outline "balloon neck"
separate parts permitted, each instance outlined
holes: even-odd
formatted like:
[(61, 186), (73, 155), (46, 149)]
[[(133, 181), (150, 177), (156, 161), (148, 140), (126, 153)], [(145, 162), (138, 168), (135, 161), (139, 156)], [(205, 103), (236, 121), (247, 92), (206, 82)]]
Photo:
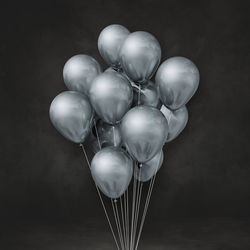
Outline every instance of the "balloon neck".
[(148, 81), (148, 80), (145, 79), (140, 81), (134, 82), (138, 85), (141, 86), (142, 85), (146, 85)]
[(139, 163), (138, 167), (141, 168), (142, 168), (142, 165), (144, 164), (140, 163)]
[(116, 71), (120, 73), (123, 72), (123, 71), (120, 64), (116, 65), (112, 65), (112, 68)]
[(117, 199), (114, 199), (114, 203), (117, 203)]
[(138, 93), (138, 101), (137, 105), (139, 106), (141, 103), (141, 84), (139, 84)]

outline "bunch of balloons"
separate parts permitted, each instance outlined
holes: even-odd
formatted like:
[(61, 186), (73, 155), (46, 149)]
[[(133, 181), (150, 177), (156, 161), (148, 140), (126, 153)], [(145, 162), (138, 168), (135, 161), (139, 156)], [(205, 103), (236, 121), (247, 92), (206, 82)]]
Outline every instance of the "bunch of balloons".
[[(152, 181), (163, 162), (163, 153), (162, 148), (164, 144), (176, 138), (185, 127), (188, 119), (188, 112), (185, 105), (197, 90), (199, 83), (199, 71), (193, 62), (184, 57), (173, 57), (166, 60), (159, 65), (161, 61), (161, 48), (159, 42), (152, 34), (142, 31), (131, 32), (122, 25), (113, 24), (103, 29), (98, 38), (98, 48), (101, 55), (109, 66), (103, 73), (99, 63), (90, 56), (82, 54), (71, 57), (66, 63), (63, 70), (63, 78), (68, 90), (59, 94), (52, 102), (50, 108), (50, 119), (57, 130), (65, 137), (73, 142), (83, 145), (84, 141), (91, 147), (95, 154), (90, 165), (91, 174), (97, 187), (117, 205), (117, 200), (124, 196), (124, 217), (128, 214), (129, 210), (127, 206), (128, 195), (125, 193), (132, 179), (137, 183), (137, 193), (133, 191), (133, 195), (140, 195), (140, 186), (143, 182)], [(132, 213), (132, 219), (125, 221), (124, 227), (118, 224), (118, 212), (115, 208), (118, 234), (120, 239), (120, 245), (116, 242), (118, 249), (137, 249), (140, 231), (136, 242), (136, 217), (139, 213), (137, 199), (132, 202), (136, 209)], [(150, 79), (155, 75), (155, 83)]]

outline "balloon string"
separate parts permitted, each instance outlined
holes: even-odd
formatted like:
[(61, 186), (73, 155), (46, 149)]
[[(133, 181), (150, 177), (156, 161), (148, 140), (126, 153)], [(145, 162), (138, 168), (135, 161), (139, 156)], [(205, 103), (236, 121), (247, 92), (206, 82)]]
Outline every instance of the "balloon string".
[(111, 203), (114, 215), (114, 217), (116, 225), (119, 238), (120, 242), (121, 248), (124, 249), (123, 247), (122, 240), (121, 232), (118, 224), (118, 219), (114, 204), (113, 200), (111, 198)]
[(138, 185), (137, 201), (135, 216), (134, 234), (133, 237), (133, 246), (134, 248), (136, 234), (137, 230), (138, 219), (139, 215), (140, 206), (141, 196), (143, 184), (140, 180), (141, 178), (141, 167), (139, 168)]
[[(135, 230), (136, 219), (137, 207), (138, 197), (138, 193), (137, 188), (138, 190), (138, 186), (137, 184), (139, 183), (138, 180), (138, 176), (135, 175), (137, 175), (137, 171), (135, 171), (134, 179), (135, 178), (136, 178), (136, 189), (135, 204), (134, 216), (133, 225), (133, 232), (131, 242), (132, 240), (132, 250), (134, 246), (134, 236), (136, 229)], [(138, 166), (135, 166), (135, 170), (137, 167)]]
[(129, 193), (128, 195), (129, 191), (127, 189), (125, 194), (126, 196), (126, 211), (127, 221), (126, 219), (127, 223), (126, 221), (127, 227), (127, 249), (129, 249), (129, 199), (128, 201), (129, 195), (128, 197)]
[(149, 187), (147, 196), (145, 204), (143, 213), (141, 222), (138, 235), (136, 245), (135, 250), (137, 250), (141, 235), (145, 220), (146, 215), (148, 210), (149, 204), (151, 197), (152, 192), (154, 185), (156, 176), (156, 172), (155, 174), (151, 179)]
[[(134, 177), (133, 187), (133, 191), (132, 206), (131, 223), (130, 238), (130, 249), (132, 250), (132, 240), (133, 234), (134, 218), (135, 202), (136, 186), (136, 178)], [(135, 167), (134, 169), (134, 176), (135, 174)]]
[(96, 120), (94, 118), (94, 123), (95, 131), (97, 136), (98, 144), (101, 151), (101, 145), (99, 136), (96, 124)]
[(114, 125), (112, 126), (113, 132), (113, 137), (114, 143), (113, 143), (115, 147), (116, 145), (116, 141), (115, 130), (115, 126)]
[(125, 198), (126, 214), (126, 225), (127, 237), (126, 235), (127, 243), (127, 249), (129, 250), (129, 222), (130, 224), (129, 215), (129, 193), (128, 188), (125, 193)]
[[(109, 217), (104, 203), (99, 189), (97, 185), (96, 184), (95, 182), (95, 186), (100, 200), (105, 213), (106, 218), (108, 222), (110, 229), (116, 244), (118, 250), (120, 250), (120, 248), (117, 241), (112, 225), (110, 221), (110, 218)], [(91, 168), (90, 165), (90, 163), (84, 147), (83, 144), (80, 144), (80, 145), (85, 156), (85, 158), (87, 162), (89, 169)]]
[(141, 84), (139, 84), (138, 95), (138, 105), (139, 107), (140, 103), (141, 99), (140, 101), (141, 95)]
[(117, 213), (118, 224), (121, 236), (122, 248), (125, 249), (124, 244), (123, 236), (121, 226), (119, 212), (117, 205), (117, 201), (116, 199), (115, 205), (116, 215)]
[(122, 198), (120, 202), (124, 204), (120, 206), (124, 209), (124, 237), (125, 235), (124, 240), (125, 244), (125, 248), (126, 250), (128, 246), (127, 245), (127, 218), (126, 203), (126, 190), (123, 196), (123, 200)]
[(120, 210), (121, 210), (122, 224), (123, 234), (124, 246), (126, 250), (126, 237), (125, 226), (125, 222), (124, 217), (125, 213), (123, 209), (123, 204), (122, 197), (120, 197)]
[(128, 208), (129, 210), (128, 203), (128, 189), (127, 189), (124, 194), (124, 202), (125, 218), (125, 223), (126, 239), (126, 249), (129, 249), (129, 217), (128, 212), (129, 214)]

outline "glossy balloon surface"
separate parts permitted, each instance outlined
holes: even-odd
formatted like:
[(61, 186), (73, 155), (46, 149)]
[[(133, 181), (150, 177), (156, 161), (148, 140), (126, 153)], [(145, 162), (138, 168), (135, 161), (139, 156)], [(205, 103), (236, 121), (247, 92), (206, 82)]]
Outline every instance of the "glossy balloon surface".
[(144, 84), (148, 79), (150, 79), (155, 72), (160, 62), (161, 58), (161, 49), (158, 41), (154, 36), (147, 32), (142, 31), (138, 31), (130, 34), (125, 41), (122, 46), (120, 52), (120, 56), (121, 64), (122, 68), (130, 79), (136, 83), (140, 84)]
[(167, 138), (168, 130), (168, 124), (166, 119), (162, 113), (157, 109), (153, 107), (145, 106), (137, 106), (128, 111), (124, 117), (121, 122), (121, 128), (122, 140), (131, 156), (136, 160), (141, 163), (143, 163), (153, 158), (161, 149), (165, 142)]
[(98, 40), (98, 48), (100, 53), (103, 58), (108, 64), (109, 65), (115, 68), (119, 68), (120, 67), (119, 56), (119, 52), (122, 45), (125, 40), (129, 34), (130, 33), (128, 29), (121, 25), (116, 24), (112, 24), (103, 29), (100, 34)]
[(98, 152), (94, 157), (91, 164), (91, 173), (95, 182), (103, 193), (107, 196), (114, 199), (120, 197), (127, 189), (132, 177), (133, 173), (133, 162), (130, 156), (126, 152), (119, 148), (115, 147), (106, 147)]
[(137, 166), (135, 167), (135, 171), (134, 175), (136, 179), (142, 182), (146, 182), (148, 181), (157, 173), (161, 166), (163, 162), (164, 155), (162, 150), (156, 154), (152, 159), (147, 162), (143, 163), (140, 168)]
[(86, 96), (77, 92), (71, 91), (65, 91), (55, 97), (51, 104), (49, 113), (50, 117), (52, 123), (59, 132), (66, 138), (76, 143), (82, 143), (88, 135), (92, 126), (94, 112)]
[(130, 107), (132, 103), (133, 97), (133, 91), (131, 86), (128, 80), (121, 74), (117, 72), (105, 72), (96, 77), (92, 84), (90, 91), (90, 101), (96, 112), (101, 119), (107, 123), (112, 124), (119, 122)]
[(166, 118), (168, 122), (168, 126), (169, 130), (168, 136), (166, 142), (169, 142), (173, 140), (182, 132), (186, 125), (188, 120), (188, 111), (186, 107), (187, 106), (184, 106), (177, 110), (173, 111), (170, 110), (163, 105), (162, 105), (161, 109), (160, 109)]
[(95, 153), (97, 153), (101, 149), (97, 138), (93, 132), (93, 127), (92, 129), (87, 137), (85, 141), (87, 146), (88, 147)]
[(101, 120), (100, 119), (97, 123), (97, 128), (98, 136), (101, 142), (102, 147), (110, 146), (114, 146), (118, 147), (121, 145), (122, 141), (121, 134), (120, 130), (119, 125), (112, 125), (108, 124)]
[[(147, 86), (139, 88), (138, 86), (134, 86), (133, 89), (134, 93), (133, 98), (133, 106), (137, 106), (138, 104), (148, 106), (157, 107), (155, 108), (160, 108), (162, 104), (161, 103), (161, 102), (157, 88), (157, 86), (151, 81), (149, 81), (147, 85)], [(140, 98), (139, 96), (140, 93)]]
[(93, 58), (87, 55), (81, 54), (74, 56), (69, 59), (64, 66), (63, 72), (63, 76), (65, 84), (69, 90), (77, 91), (78, 92), (88, 95), (91, 84), (95, 77), (101, 73), (101, 68), (98, 62)]
[(159, 68), (156, 74), (156, 83), (159, 88), (159, 92), (161, 100), (164, 105), (172, 110), (178, 109), (186, 104), (194, 94), (198, 88), (200, 76), (199, 77), (199, 72), (197, 68), (193, 62), (188, 59), (184, 57), (172, 57), (162, 63)]

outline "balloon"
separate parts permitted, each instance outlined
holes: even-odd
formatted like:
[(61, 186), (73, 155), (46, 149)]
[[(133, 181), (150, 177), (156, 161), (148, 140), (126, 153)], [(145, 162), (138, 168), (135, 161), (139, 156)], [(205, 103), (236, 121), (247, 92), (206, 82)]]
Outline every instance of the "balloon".
[(121, 149), (116, 147), (106, 147), (98, 152), (94, 157), (91, 163), (91, 173), (93, 178), (95, 182), (103, 193), (107, 196), (114, 199), (119, 198), (127, 189), (132, 177), (133, 171), (133, 161), (127, 153)]
[(86, 96), (80, 93), (72, 91), (65, 91), (56, 96), (52, 102), (50, 106), (49, 114), (52, 123), (55, 127), (63, 136), (72, 141), (76, 143), (82, 143), (88, 135), (90, 131), (92, 124), (93, 120), (94, 112)]
[(135, 166), (135, 171), (134, 175), (136, 179), (142, 182), (146, 182), (149, 180), (157, 173), (161, 166), (163, 162), (163, 156), (164, 158), (163, 152), (161, 149), (152, 159), (142, 164), (141, 164), (140, 168), (136, 167)]
[(154, 107), (159, 108), (161, 107), (161, 103), (158, 92), (157, 87), (152, 81), (149, 81), (148, 85), (146, 87), (139, 89), (139, 87), (138, 86), (133, 88), (134, 91), (133, 106), (137, 106), (138, 105), (138, 101), (139, 93), (140, 91), (140, 97), (139, 104), (141, 105), (150, 106)]
[(127, 149), (131, 156), (139, 162), (144, 163), (148, 161), (154, 157), (161, 149), (165, 142), (167, 138), (168, 130), (168, 126), (167, 121), (162, 113), (157, 109), (153, 107), (145, 106), (137, 106), (128, 111), (124, 117), (121, 122), (121, 129), (122, 139)]
[(118, 71), (114, 69), (115, 68), (109, 67), (103, 72), (113, 72), (113, 73)]
[(162, 106), (160, 110), (164, 115), (166, 118), (168, 122), (169, 131), (168, 136), (166, 142), (169, 142), (176, 138), (183, 130), (185, 127), (187, 123), (188, 119), (188, 111), (186, 107), (187, 106), (184, 106), (177, 110), (173, 111), (170, 110), (163, 105)]
[(93, 58), (87, 55), (82, 54), (71, 57), (68, 61), (67, 61), (64, 67), (63, 71), (63, 75), (64, 81), (68, 89), (71, 90), (77, 91), (84, 94), (88, 95), (89, 90), (92, 83), (92, 82), (96, 76), (100, 74), (102, 70), (98, 62)]
[(95, 153), (97, 153), (100, 149), (100, 147), (98, 141), (96, 137), (91, 130), (87, 138), (86, 139), (86, 143), (89, 148)]
[(138, 31), (130, 34), (125, 41), (122, 46), (120, 52), (120, 57), (122, 68), (131, 80), (138, 84), (143, 84), (149, 79), (150, 79), (155, 72), (160, 62), (161, 58), (161, 49), (159, 43), (154, 36), (149, 33), (142, 31)]
[(120, 146), (122, 142), (120, 130), (119, 125), (113, 125), (113, 126), (106, 123), (101, 120), (100, 119), (97, 123), (97, 130), (99, 139), (102, 147), (110, 146), (114, 146), (118, 147)]
[(119, 56), (120, 47), (121, 47), (126, 38), (129, 34), (130, 33), (128, 29), (121, 25), (115, 24), (111, 25), (110, 25), (103, 29), (99, 36), (98, 41), (98, 48), (101, 55), (106, 62), (111, 66), (115, 68), (119, 68), (120, 67)]
[(195, 64), (188, 59), (183, 57), (172, 57), (161, 64), (157, 72), (156, 77), (156, 83), (159, 87), (160, 98), (164, 105), (172, 110), (178, 109), (186, 104), (194, 94), (198, 88), (200, 76), (199, 77), (199, 72)]
[[(101, 149), (108, 146), (113, 146), (120, 147), (122, 143), (121, 135), (119, 125), (110, 125), (104, 122), (100, 119), (96, 122), (96, 128), (95, 130), (95, 126), (94, 125), (86, 140), (87, 144), (91, 149), (94, 153), (96, 153)], [(96, 131), (97, 128), (97, 134)], [(98, 132), (98, 137), (97, 135)]]
[(133, 97), (133, 93), (131, 85), (128, 81), (124, 76), (117, 72), (104, 72), (95, 78), (90, 89), (89, 95), (91, 103), (100, 118), (107, 123), (112, 124), (119, 122), (130, 107), (132, 102)]

